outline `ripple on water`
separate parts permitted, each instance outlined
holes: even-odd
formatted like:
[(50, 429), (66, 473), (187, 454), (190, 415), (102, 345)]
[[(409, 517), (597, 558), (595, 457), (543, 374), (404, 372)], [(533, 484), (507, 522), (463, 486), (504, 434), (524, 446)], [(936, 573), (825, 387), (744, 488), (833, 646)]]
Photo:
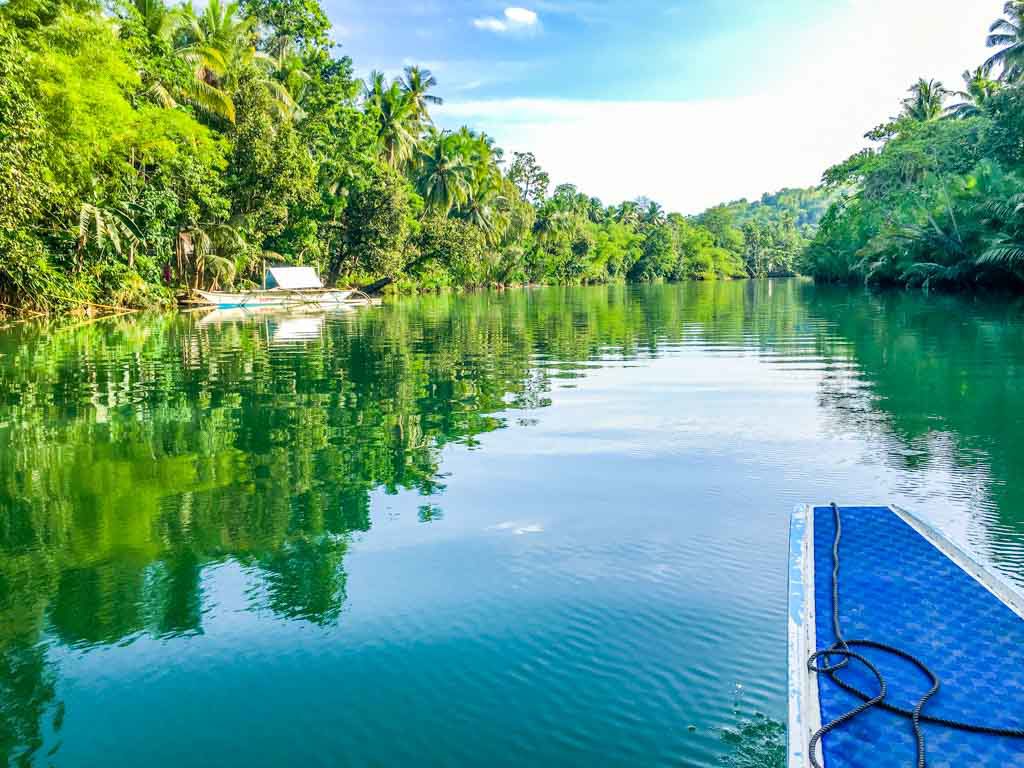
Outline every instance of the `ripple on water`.
[(388, 765), (493, 765), (712, 766), (728, 755), (738, 767), (776, 759), (785, 707), (785, 542), (789, 508), (804, 501), (901, 502), (1015, 579), (1024, 571), (1023, 412), (1024, 326), (1014, 305), (820, 288), (798, 281), (468, 294), (401, 299), (369, 312), (205, 320), (194, 315), (117, 318), (75, 329), (26, 326), (0, 333), (0, 688), (0, 720), (41, 765)]

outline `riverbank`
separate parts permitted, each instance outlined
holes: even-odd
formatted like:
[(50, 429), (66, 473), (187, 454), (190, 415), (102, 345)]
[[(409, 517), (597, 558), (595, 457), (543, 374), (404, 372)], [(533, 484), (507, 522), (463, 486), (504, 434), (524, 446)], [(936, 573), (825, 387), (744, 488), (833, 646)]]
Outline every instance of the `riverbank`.
[[(168, 288), (154, 285), (153, 301), (145, 304), (113, 305), (80, 300), (63, 300), (64, 304), (54, 304), (47, 312), (25, 306), (19, 308), (12, 305), (0, 304), (0, 319), (13, 320), (67, 316), (95, 317), (145, 311), (168, 310), (179, 308), (196, 309), (195, 302), (190, 299), (191, 292), (183, 286)], [(572, 284), (530, 283), (498, 283), (486, 285), (450, 285), (443, 281), (419, 282), (404, 277), (397, 280), (376, 281), (362, 285), (358, 279), (341, 283), (345, 285), (359, 286), (358, 290), (380, 297), (410, 296), (447, 293), (453, 294), (530, 289), (559, 286), (572, 288)], [(621, 279), (592, 285), (618, 285), (637, 284)], [(791, 274), (769, 276), (774, 279), (796, 276)], [(239, 290), (253, 290), (259, 286), (253, 285)], [(646, 284), (655, 284), (664, 281), (652, 281)], [(747, 279), (743, 276), (728, 279)]]

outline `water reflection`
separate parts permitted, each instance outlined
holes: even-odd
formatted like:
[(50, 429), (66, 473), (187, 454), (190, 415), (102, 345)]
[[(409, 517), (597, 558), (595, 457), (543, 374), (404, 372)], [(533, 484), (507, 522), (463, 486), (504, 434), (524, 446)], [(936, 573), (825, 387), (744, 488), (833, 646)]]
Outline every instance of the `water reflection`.
[[(870, 437), (879, 452), (879, 461), (900, 472), (899, 489), (931, 518), (1001, 568), (1010, 577), (1024, 584), (1024, 488), (1015, 479), (1024, 467), (1024, 335), (1024, 302), (996, 296), (957, 297), (894, 293), (871, 295), (826, 288), (806, 291), (808, 312), (828, 321), (829, 334), (820, 336), (817, 349), (823, 356), (851, 361), (852, 367), (830, 369), (821, 384), (821, 403), (841, 431)], [(928, 473), (945, 475), (949, 480), (936, 489), (922, 489), (920, 478)]]
[[(423, 525), (444, 526), (445, 447), (479, 448), (485, 435), (501, 428), (537, 429), (557, 390), (583, 382), (608, 364), (639, 373), (655, 359), (681, 356), (709, 370), (751, 357), (775, 371), (813, 381), (825, 431), (838, 440), (853, 440), (892, 477), (893, 490), (921, 503), (932, 500), (947, 524), (1012, 572), (1024, 564), (1022, 490), (1011, 481), (1024, 466), (1021, 413), (1024, 342), (1019, 305), (906, 295), (880, 297), (786, 281), (631, 288), (556, 289), (408, 300), (378, 309), (330, 315), (180, 315), (122, 318), (75, 327), (23, 326), (0, 335), (0, 754), (11, 764), (33, 765), (65, 720), (52, 648), (88, 652), (141, 638), (200, 638), (210, 617), (224, 611), (206, 593), (204, 575), (215, 563), (237, 564), (252, 582), (239, 609), (320, 627), (343, 626), (350, 587), (345, 558), (373, 525), (375, 494), (417, 493), (416, 519)], [(767, 414), (733, 430), (728, 403), (721, 412), (693, 415), (706, 435), (714, 418), (723, 418), (723, 440), (771, 440), (799, 415)], [(753, 399), (785, 379), (749, 381)], [(796, 453), (781, 460), (797, 476), (806, 455)], [(793, 488), (811, 489), (818, 480), (808, 476)], [(785, 512), (786, 501), (763, 500)], [(774, 725), (753, 725), (761, 736)]]

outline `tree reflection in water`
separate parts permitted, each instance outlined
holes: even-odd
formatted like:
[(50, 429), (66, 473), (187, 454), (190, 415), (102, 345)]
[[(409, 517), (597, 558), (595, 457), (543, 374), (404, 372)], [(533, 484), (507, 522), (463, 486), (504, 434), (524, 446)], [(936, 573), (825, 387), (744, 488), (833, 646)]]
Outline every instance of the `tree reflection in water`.
[[(604, 356), (642, 360), (691, 342), (791, 356), (850, 361), (824, 370), (820, 405), (841, 428), (881, 434), (892, 464), (936, 461), (985, 462), (993, 482), (982, 491), (999, 513), (1003, 536), (1019, 539), (1024, 488), (1004, 480), (1024, 466), (1021, 414), (1024, 341), (1017, 306), (911, 296), (881, 297), (789, 281), (648, 287), (605, 287), (422, 298), (304, 324), (302, 337), (290, 338), (269, 318), (215, 324), (189, 314), (117, 319), (77, 326), (21, 326), (0, 336), (0, 755), (15, 764), (30, 764), (47, 728), (59, 729), (62, 715), (49, 646), (89, 649), (146, 634), (160, 638), (203, 633), (205, 568), (228, 560), (240, 564), (260, 582), (249, 595), (249, 607), (288, 620), (327, 625), (342, 621), (348, 586), (343, 561), (355, 535), (371, 530), (371, 494), (410, 491), (423, 495), (417, 518), (424, 524), (444, 524), (443, 508), (434, 498), (443, 491), (442, 449), (451, 444), (477, 448), (482, 435), (511, 423), (528, 428), (542, 418), (554, 380), (581, 375)], [(948, 438), (941, 449), (931, 438), (939, 431)]]

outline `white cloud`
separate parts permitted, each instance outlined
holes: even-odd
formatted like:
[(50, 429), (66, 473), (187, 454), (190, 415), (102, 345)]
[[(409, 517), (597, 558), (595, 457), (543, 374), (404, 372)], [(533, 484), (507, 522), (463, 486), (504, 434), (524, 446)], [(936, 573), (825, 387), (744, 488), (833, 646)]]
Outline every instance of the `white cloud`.
[[(507, 151), (534, 151), (555, 182), (570, 182), (610, 203), (646, 194), (673, 210), (696, 212), (719, 201), (754, 196), (786, 186), (816, 184), (826, 168), (865, 146), (864, 133), (896, 112), (908, 86), (920, 76), (942, 78), (948, 87), (959, 85), (960, 72), (979, 63), (990, 53), (984, 46), (985, 29), (1001, 10), (999, 1), (964, 3), (960, 0), (856, 0), (821, 24), (795, 28), (786, 43), (785, 77), (765, 77), (751, 72), (749, 93), (734, 98), (679, 101), (572, 100), (568, 99), (450, 100), (436, 112), (442, 124), (469, 123), (493, 135)], [(719, 66), (712, 57), (707, 67)]]
[(510, 7), (505, 9), (504, 14), (510, 23), (528, 26), (532, 26), (536, 24), (538, 20), (537, 14), (531, 10), (519, 7)]
[(504, 18), (486, 17), (473, 20), (473, 26), (480, 29), (499, 33), (533, 31), (539, 26), (539, 19), (536, 12), (522, 7), (507, 7), (504, 11)]
[(473, 19), (473, 25), (478, 29), (500, 32), (507, 31), (507, 25), (504, 21), (491, 17), (478, 19)]

